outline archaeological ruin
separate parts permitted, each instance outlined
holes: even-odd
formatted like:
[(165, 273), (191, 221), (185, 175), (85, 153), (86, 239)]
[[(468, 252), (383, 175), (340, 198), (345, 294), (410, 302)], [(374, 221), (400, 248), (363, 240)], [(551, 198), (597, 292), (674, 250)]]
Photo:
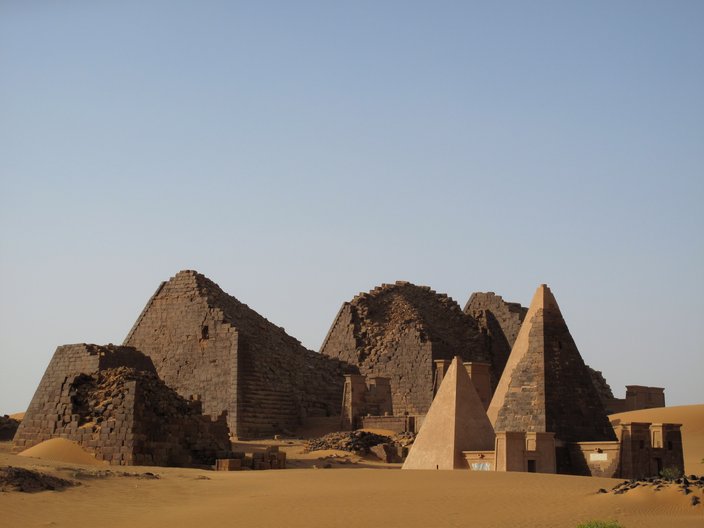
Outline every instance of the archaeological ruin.
[(118, 465), (151, 465), (180, 466), (209, 463), (220, 456), (224, 456), (230, 451), (227, 424), (223, 419), (213, 421), (202, 415), (199, 402), (186, 400), (164, 384), (156, 375), (152, 362), (134, 348), (80, 344), (61, 346), (55, 352), (14, 438), (16, 450), (23, 450), (51, 438), (60, 437), (75, 441), (95, 453), (96, 458)]
[[(663, 388), (628, 385), (626, 398), (617, 400), (600, 372), (585, 366), (549, 287), (541, 285), (528, 309), (490, 292), (472, 294), (463, 311), (454, 300), (427, 287), (404, 282), (383, 285), (343, 303), (318, 353), (304, 348), (300, 342), (199, 273), (187, 270), (158, 285), (121, 346), (67, 345), (57, 348), (13, 441), (17, 452), (56, 436), (74, 440), (103, 460), (122, 465), (213, 465), (223, 468), (243, 467), (238, 453), (232, 453), (230, 441), (290, 435), (312, 420), (329, 418), (340, 430), (371, 428), (419, 434), (406, 462), (406, 468), (463, 468), (475, 470), (556, 472), (611, 476), (643, 476), (682, 462), (681, 437), (678, 424), (609, 424), (608, 413), (665, 405)], [(252, 461), (251, 468), (286, 467), (281, 454), (271, 453)]]
[(294, 431), (307, 417), (340, 415), (344, 374), (350, 371), (349, 366), (306, 349), (300, 342), (244, 304), (221, 290), (219, 286), (204, 276), (193, 271), (183, 271), (158, 287), (124, 341), (124, 345), (138, 349), (153, 361), (158, 376), (185, 398), (200, 400), (204, 413), (214, 418), (224, 416), (234, 437), (242, 439), (253, 438)]

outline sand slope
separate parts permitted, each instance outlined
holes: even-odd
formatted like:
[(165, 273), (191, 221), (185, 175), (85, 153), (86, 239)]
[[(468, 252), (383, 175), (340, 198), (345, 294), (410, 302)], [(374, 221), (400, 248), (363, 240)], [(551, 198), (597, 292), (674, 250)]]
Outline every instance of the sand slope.
[(221, 527), (232, 526), (306, 528), (348, 526), (371, 526), (415, 528), (462, 527), (504, 528), (571, 527), (589, 519), (618, 520), (627, 528), (702, 527), (704, 506), (691, 507), (681, 494), (650, 494), (602, 495), (595, 492), (601, 487), (612, 487), (618, 480), (521, 473), (473, 473), (466, 471), (411, 471), (361, 469), (352, 471), (303, 469), (282, 471), (214, 472), (169, 468), (142, 468), (135, 471), (151, 470), (160, 475), (159, 481), (117, 476), (83, 480), (84, 485), (61, 492), (47, 492), (31, 495), (16, 493), (0, 494), (0, 505), (3, 521), (8, 527), (33, 526), (165, 528), (196, 526)]
[(621, 422), (652, 422), (656, 423), (665, 422), (682, 424), (683, 447), (685, 463), (685, 473), (690, 474), (704, 474), (704, 464), (701, 463), (704, 458), (704, 404), (698, 405), (678, 406), (641, 410), (615, 414), (609, 417), (612, 423)]
[(40, 443), (20, 453), (19, 456), (36, 458), (68, 463), (85, 465), (100, 466), (107, 465), (107, 462), (96, 459), (93, 454), (86, 451), (78, 444), (69, 440), (61, 438), (55, 438)]

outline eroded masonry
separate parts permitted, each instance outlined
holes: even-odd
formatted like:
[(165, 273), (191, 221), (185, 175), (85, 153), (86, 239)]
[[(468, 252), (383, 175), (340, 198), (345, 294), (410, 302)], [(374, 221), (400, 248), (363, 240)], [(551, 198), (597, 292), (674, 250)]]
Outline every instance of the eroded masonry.
[[(617, 400), (600, 372), (585, 366), (550, 289), (542, 285), (528, 309), (490, 292), (472, 294), (463, 311), (449, 296), (406, 282), (383, 285), (342, 304), (319, 353), (304, 348), (300, 342), (196, 271), (183, 271), (158, 286), (121, 346), (67, 345), (57, 348), (13, 441), (17, 451), (54, 437), (70, 438), (112, 464), (185, 465), (213, 464), (216, 459), (235, 461), (230, 440), (290, 435), (313, 419), (328, 417), (341, 429), (372, 428), (419, 433), (416, 453), (411, 448), (409, 467), (436, 466), (482, 470), (514, 470), (638, 477), (681, 462), (681, 437), (678, 424), (610, 424), (606, 413), (665, 405), (663, 388), (629, 385), (625, 399)], [(431, 428), (444, 420), (433, 416), (453, 416), (457, 424)]]

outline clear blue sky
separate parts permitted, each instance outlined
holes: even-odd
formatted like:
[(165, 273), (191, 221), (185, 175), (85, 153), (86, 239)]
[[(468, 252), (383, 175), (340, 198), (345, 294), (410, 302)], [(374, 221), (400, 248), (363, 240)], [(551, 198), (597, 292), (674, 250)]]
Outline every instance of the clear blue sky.
[(310, 347), (317, 350), (341, 303), (360, 291), (399, 279), (429, 285), (464, 304), (472, 291), (493, 291), (526, 305), (540, 282), (551, 285), (585, 361), (602, 371), (619, 397), (626, 383), (665, 386), (669, 404), (703, 403), (704, 346), (701, 333), (704, 301), (704, 2), (575, 2), (351, 2), (3, 1), (0, 5), (0, 413), (25, 409), (56, 346), (72, 342), (120, 343), (155, 287), (181, 269), (197, 269)]

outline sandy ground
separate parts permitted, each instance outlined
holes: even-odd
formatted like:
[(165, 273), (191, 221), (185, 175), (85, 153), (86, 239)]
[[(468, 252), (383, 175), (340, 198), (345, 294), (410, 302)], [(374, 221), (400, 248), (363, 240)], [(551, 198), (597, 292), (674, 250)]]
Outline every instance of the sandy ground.
[[(251, 452), (274, 444), (287, 452), (290, 470), (215, 472), (203, 469), (112, 467), (74, 464), (50, 459), (67, 459), (78, 454), (68, 445), (41, 446), (40, 459), (10, 454), (10, 443), (0, 443), (0, 464), (31, 468), (78, 481), (82, 485), (59, 492), (50, 491), (33, 494), (0, 493), (0, 527), (125, 527), (138, 528), (190, 526), (303, 527), (309, 528), (360, 525), (413, 528), (456, 527), (575, 527), (581, 522), (594, 519), (619, 521), (625, 528), (674, 527), (704, 527), (704, 504), (692, 507), (690, 497), (672, 490), (636, 489), (623, 495), (597, 494), (599, 488), (611, 488), (620, 480), (521, 473), (474, 473), (467, 471), (398, 471), (395, 466), (337, 451), (303, 453), (301, 441), (272, 440), (237, 444), (236, 448)], [(668, 421), (661, 412), (674, 413), (687, 425), (685, 436), (693, 433), (695, 440), (704, 420), (703, 406), (653, 410), (654, 421)], [(141, 479), (138, 474), (154, 472), (160, 479)], [(120, 475), (123, 470), (133, 475)]]
[(685, 473), (690, 474), (704, 474), (704, 428), (704, 404), (699, 405), (677, 406), (644, 410), (615, 414), (609, 417), (612, 423), (625, 422), (653, 422), (682, 423), (683, 448), (685, 463)]

